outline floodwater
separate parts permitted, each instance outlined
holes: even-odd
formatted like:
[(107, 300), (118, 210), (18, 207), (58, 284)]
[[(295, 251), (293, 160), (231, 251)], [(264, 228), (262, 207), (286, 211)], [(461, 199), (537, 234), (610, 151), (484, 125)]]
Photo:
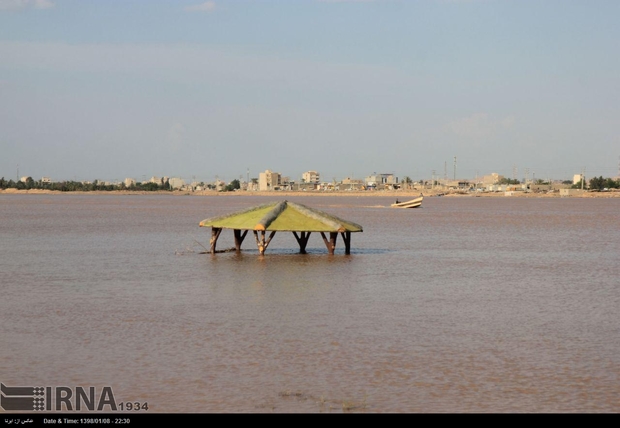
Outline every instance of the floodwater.
[[(361, 224), (365, 232), (352, 234), (352, 253), (346, 256), (340, 236), (335, 255), (329, 255), (319, 234), (312, 234), (305, 256), (300, 254), (292, 233), (277, 233), (262, 258), (250, 233), (240, 253), (201, 254), (209, 244), (210, 230), (197, 227), (200, 220), (277, 199), (256, 196), (70, 195), (0, 195), (0, 381), (9, 386), (111, 386), (117, 401), (148, 403), (149, 412), (305, 412), (620, 412), (620, 199), (427, 197), (419, 209), (390, 209), (391, 197), (289, 197), (293, 200)], [(219, 236), (218, 249), (233, 247), (233, 232), (226, 230)]]

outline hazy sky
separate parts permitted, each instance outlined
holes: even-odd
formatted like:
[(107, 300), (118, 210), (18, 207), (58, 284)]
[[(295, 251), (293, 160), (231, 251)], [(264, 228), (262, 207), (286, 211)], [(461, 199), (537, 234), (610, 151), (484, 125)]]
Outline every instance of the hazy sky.
[(306, 170), (317, 170), (324, 180), (365, 177), (375, 172), (422, 178), (453, 176), (455, 156), (457, 178), (470, 178), (495, 172), (515, 178), (569, 178), (585, 169), (586, 176), (618, 176), (620, 153), (620, 1), (614, 0), (357, 0), (217, 0), (213, 1), (131, 0), (0, 0), (0, 176), (13, 180), (18, 175), (49, 176), (54, 180), (117, 180), (167, 175), (207, 181), (254, 177), (267, 168), (297, 180)]

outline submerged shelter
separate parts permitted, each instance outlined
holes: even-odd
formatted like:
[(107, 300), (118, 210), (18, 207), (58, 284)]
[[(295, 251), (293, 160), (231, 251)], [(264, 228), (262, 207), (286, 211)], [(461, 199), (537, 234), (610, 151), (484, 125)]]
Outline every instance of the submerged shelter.
[[(306, 245), (312, 232), (320, 233), (330, 254), (334, 253), (339, 232), (345, 244), (345, 254), (350, 254), (350, 237), (352, 232), (363, 232), (362, 226), (301, 204), (285, 201), (272, 202), (230, 214), (204, 220), (199, 223), (199, 227), (211, 227), (210, 251), (213, 255), (216, 251), (216, 243), (222, 229), (232, 229), (234, 233), (235, 249), (240, 252), (242, 243), (249, 230), (253, 231), (260, 255), (264, 253), (276, 232), (280, 231), (293, 232), (300, 248), (300, 253), (306, 253)], [(270, 232), (269, 236), (265, 238), (266, 232)], [(329, 240), (328, 240), (325, 233), (329, 233)]]

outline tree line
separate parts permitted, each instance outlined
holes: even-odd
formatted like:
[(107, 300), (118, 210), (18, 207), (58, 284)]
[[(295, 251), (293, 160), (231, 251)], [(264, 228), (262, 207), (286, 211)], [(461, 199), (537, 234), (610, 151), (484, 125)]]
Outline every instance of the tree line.
[(620, 179), (604, 178), (601, 176), (595, 177), (589, 180), (589, 190), (596, 190), (600, 191), (606, 189), (616, 189), (620, 188)]
[(65, 192), (76, 191), (107, 191), (124, 190), (149, 191), (172, 190), (168, 182), (158, 183), (146, 182), (141, 184), (140, 182), (127, 186), (123, 183), (117, 184), (106, 184), (97, 180), (90, 182), (67, 181), (55, 182), (43, 182), (42, 180), (36, 181), (29, 177), (22, 181), (6, 180), (3, 176), (0, 180), (0, 189), (6, 189), (11, 188), (21, 190), (39, 189), (44, 190), (52, 190)]
[[(0, 189), (4, 189), (11, 188), (21, 190), (39, 189), (44, 190), (52, 190), (65, 192), (76, 191), (112, 191), (119, 190), (142, 191), (151, 191), (172, 190), (169, 182), (162, 179), (160, 183), (148, 182), (141, 183), (139, 182), (126, 186), (124, 182), (117, 184), (106, 184), (97, 180), (90, 182), (67, 181), (57, 182), (43, 182), (42, 180), (36, 181), (29, 177), (22, 181), (6, 180), (3, 176), (0, 180)], [(219, 191), (234, 191), (240, 189), (240, 180), (235, 179)], [(198, 186), (213, 190), (217, 187), (212, 184), (206, 184), (202, 182)]]
[[(601, 191), (605, 189), (616, 189), (620, 188), (620, 179), (606, 178), (599, 176), (584, 182), (580, 181), (574, 184), (569, 180), (563, 181), (562, 184), (571, 184), (571, 188), (579, 189), (582, 188), (582, 183), (584, 189), (588, 189), (592, 191)], [(520, 184), (519, 180), (507, 178), (501, 178), (496, 184)], [(539, 185), (551, 184), (541, 179), (538, 179), (533, 182)]]

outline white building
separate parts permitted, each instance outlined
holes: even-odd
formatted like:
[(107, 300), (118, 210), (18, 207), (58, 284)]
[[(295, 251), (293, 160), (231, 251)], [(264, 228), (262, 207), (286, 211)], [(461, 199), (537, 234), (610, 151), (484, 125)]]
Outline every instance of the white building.
[(180, 189), (186, 185), (185, 181), (183, 179), (175, 177), (171, 178), (168, 180), (171, 189)]

